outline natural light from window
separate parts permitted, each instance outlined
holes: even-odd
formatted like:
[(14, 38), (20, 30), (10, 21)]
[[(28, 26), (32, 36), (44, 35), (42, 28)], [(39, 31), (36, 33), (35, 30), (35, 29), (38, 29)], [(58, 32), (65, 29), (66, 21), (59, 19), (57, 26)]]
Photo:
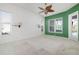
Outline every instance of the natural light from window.
[(5, 34), (9, 34), (11, 31), (11, 20), (12, 22), (11, 18), (11, 14), (7, 12), (0, 11), (1, 18), (1, 22), (2, 28), (1, 26), (2, 35)]

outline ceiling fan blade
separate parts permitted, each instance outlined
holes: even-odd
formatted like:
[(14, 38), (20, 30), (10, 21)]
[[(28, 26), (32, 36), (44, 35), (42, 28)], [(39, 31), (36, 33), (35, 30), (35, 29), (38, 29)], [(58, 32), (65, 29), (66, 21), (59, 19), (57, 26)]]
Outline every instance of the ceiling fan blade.
[(54, 12), (54, 10), (50, 10), (52, 9), (48, 10), (48, 12)]
[(52, 5), (50, 5), (45, 8), (47, 10), (48, 10), (52, 8)]
[(38, 7), (39, 9), (44, 10), (44, 8), (40, 7)]
[(43, 13), (45, 11), (42, 11), (38, 13)]
[(51, 8), (53, 6), (51, 5), (47, 6)]

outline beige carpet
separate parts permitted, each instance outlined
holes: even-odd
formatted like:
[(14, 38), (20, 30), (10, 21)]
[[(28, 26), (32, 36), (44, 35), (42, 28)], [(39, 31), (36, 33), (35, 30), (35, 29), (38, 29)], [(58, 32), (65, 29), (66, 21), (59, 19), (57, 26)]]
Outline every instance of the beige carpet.
[(29, 39), (24, 39), (16, 41), (3, 44), (0, 44), (0, 55), (64, 55), (75, 54), (79, 54), (79, 42), (77, 41), (73, 41), (69, 40), (66, 38), (54, 36), (50, 36), (46, 35), (47, 36), (40, 36)]

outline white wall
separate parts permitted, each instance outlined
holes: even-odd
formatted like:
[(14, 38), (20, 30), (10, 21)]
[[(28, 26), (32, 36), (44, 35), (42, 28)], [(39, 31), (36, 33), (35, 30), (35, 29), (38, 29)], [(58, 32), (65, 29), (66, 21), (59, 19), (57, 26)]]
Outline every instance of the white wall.
[[(0, 10), (2, 10), (11, 13), (12, 14), (12, 24), (15, 24), (15, 23), (22, 22), (22, 27), (21, 28), (15, 27), (12, 26), (12, 30), (11, 32), (10, 35), (1, 35), (1, 26), (0, 26), (0, 43), (5, 43), (5, 42), (14, 41), (15, 40), (25, 39), (26, 38), (27, 39), (27, 38), (31, 38), (31, 37), (38, 36), (38, 35), (41, 35), (41, 33), (37, 26), (38, 24), (41, 24), (41, 20), (44, 20), (41, 16), (38, 15), (31, 12), (23, 8), (21, 8), (20, 7), (12, 4), (0, 4)], [(1, 21), (0, 21), (1, 22)], [(1, 24), (1, 23), (0, 24)]]

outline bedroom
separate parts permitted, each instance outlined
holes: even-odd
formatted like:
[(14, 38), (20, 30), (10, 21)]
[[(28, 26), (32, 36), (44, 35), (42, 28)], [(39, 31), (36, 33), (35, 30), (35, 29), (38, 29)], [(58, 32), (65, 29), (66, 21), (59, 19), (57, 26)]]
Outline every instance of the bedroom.
[[(0, 3), (0, 55), (46, 55), (46, 54), (50, 55), (71, 54), (79, 54), (79, 49), (78, 32), (79, 34), (78, 29), (78, 18), (79, 20), (78, 16), (79, 12), (78, 13), (79, 9), (79, 4), (77, 3), (51, 3), (53, 7), (52, 9), (56, 10), (53, 12), (48, 12), (48, 14), (43, 12), (44, 13), (40, 13), (42, 10), (41, 11), (39, 7), (45, 7), (47, 6), (43, 3)], [(49, 5), (51, 4), (46, 4)], [(77, 27), (74, 27), (75, 26)]]

